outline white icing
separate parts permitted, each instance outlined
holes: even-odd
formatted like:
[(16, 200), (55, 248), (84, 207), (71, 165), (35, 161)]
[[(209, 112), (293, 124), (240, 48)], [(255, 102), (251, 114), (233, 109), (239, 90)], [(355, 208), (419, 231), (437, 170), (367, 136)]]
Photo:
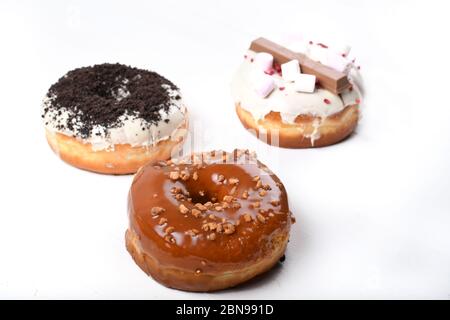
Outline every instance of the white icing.
[[(247, 58), (243, 62), (236, 73), (232, 81), (232, 94), (235, 102), (239, 102), (242, 108), (250, 112), (255, 119), (263, 119), (270, 111), (280, 112), (283, 122), (292, 123), (297, 116), (301, 114), (308, 114), (320, 117), (326, 117), (341, 111), (345, 108), (346, 105), (340, 95), (336, 95), (329, 91), (324, 89), (318, 88), (312, 93), (305, 93), (297, 92), (294, 83), (284, 81), (276, 72), (273, 76), (277, 88), (265, 98), (261, 98), (252, 89), (252, 77), (255, 67), (251, 60), (255, 54), (253, 51), (248, 51)], [(323, 102), (326, 98), (329, 104)], [(284, 90), (280, 90), (279, 87), (284, 87)]]
[[(152, 146), (156, 144), (160, 141), (169, 139), (176, 133), (178, 128), (184, 123), (187, 110), (182, 99), (178, 99), (174, 98), (181, 95), (178, 90), (173, 90), (167, 85), (163, 85), (170, 97), (170, 106), (166, 112), (162, 107), (160, 111), (161, 118), (158, 122), (149, 124), (137, 114), (125, 114), (119, 117), (118, 125), (111, 128), (107, 128), (101, 125), (95, 126), (87, 138), (82, 139), (76, 134), (81, 127), (74, 121), (74, 130), (67, 129), (67, 124), (71, 111), (63, 108), (57, 110), (50, 108), (47, 112), (43, 112), (44, 117), (43, 119), (46, 129), (52, 133), (59, 133), (75, 137), (83, 143), (91, 143), (93, 151), (104, 150), (114, 150), (114, 145), (119, 144), (128, 144), (134, 147), (141, 146)], [(114, 97), (119, 101), (125, 98), (130, 94), (126, 87), (122, 86), (114, 93)], [(51, 106), (52, 102), (56, 97), (54, 96), (50, 97), (46, 96), (43, 101), (43, 109), (45, 109)], [(126, 84), (128, 80), (124, 79), (123, 83)]]

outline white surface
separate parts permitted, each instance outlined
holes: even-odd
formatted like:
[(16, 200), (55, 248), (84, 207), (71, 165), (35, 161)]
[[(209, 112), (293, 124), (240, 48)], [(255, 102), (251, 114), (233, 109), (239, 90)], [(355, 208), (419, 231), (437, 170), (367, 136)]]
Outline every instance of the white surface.
[[(447, 32), (450, 28), (446, 1), (302, 1), (279, 2), (258, 0), (253, 2), (215, 1), (148, 1), (136, 5), (132, 1), (99, 3), (70, 1), (36, 2), (0, 1), (0, 62), (2, 166), (0, 213), (0, 298), (209, 298), (450, 298), (450, 102), (448, 80), (442, 72), (449, 72), (449, 49)], [(168, 289), (148, 278), (132, 261), (124, 247), (124, 232), (127, 226), (126, 197), (132, 177), (103, 176), (77, 170), (61, 162), (46, 145), (39, 112), (41, 99), (51, 84), (71, 68), (107, 61), (125, 63), (158, 71), (180, 86), (189, 104), (196, 149), (231, 148), (252, 148), (279, 175), (289, 191), (290, 204), (298, 222), (294, 225), (285, 263), (262, 279), (239, 288), (212, 294), (194, 294)], [(336, 146), (309, 150), (285, 150), (268, 147), (254, 138), (243, 129), (235, 115), (230, 94), (230, 79), (250, 41), (260, 35), (269, 36), (298, 31), (318, 39), (349, 42), (362, 67), (366, 87), (362, 121), (355, 136)]]

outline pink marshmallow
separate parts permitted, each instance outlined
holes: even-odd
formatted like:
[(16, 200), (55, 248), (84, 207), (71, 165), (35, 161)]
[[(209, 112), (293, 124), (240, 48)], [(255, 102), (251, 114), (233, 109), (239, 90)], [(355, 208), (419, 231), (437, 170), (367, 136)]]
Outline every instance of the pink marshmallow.
[(267, 72), (271, 70), (273, 66), (273, 56), (270, 54), (265, 52), (261, 52), (256, 54), (254, 62), (262, 71), (267, 71)]
[(327, 58), (326, 62), (323, 63), (339, 72), (344, 72), (347, 68), (349, 64), (349, 61), (341, 55), (335, 52), (330, 51)]
[(262, 72), (254, 76), (253, 82), (253, 86), (256, 93), (263, 98), (267, 97), (273, 90), (275, 87), (275, 82), (272, 76), (265, 74)]

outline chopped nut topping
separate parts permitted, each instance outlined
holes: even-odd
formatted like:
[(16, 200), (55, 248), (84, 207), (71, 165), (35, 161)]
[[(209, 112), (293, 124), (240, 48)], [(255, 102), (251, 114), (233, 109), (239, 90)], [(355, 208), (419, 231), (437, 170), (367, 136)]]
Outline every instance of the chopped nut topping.
[(256, 184), (255, 189), (260, 189), (262, 187), (262, 183), (261, 180), (258, 180)]
[(153, 198), (157, 198), (158, 196), (158, 194), (156, 192), (154, 195), (153, 193)]
[(235, 226), (233, 224), (229, 223), (225, 224), (224, 225), (224, 233), (227, 234), (231, 234), (235, 232)]
[(262, 186), (264, 190), (272, 190), (269, 184), (265, 184)]
[(202, 272), (201, 269), (196, 269), (195, 272), (196, 274), (200, 274)]
[(229, 193), (230, 195), (234, 195), (236, 191), (237, 187), (235, 186), (233, 186)]
[(164, 240), (170, 243), (175, 243), (176, 241), (174, 237), (170, 235), (166, 235), (164, 238)]
[(208, 223), (204, 223), (206, 224), (203, 224), (201, 228), (202, 228), (202, 230), (207, 232), (208, 230), (209, 232), (209, 227)]
[(151, 209), (151, 213), (153, 216), (158, 215), (166, 211), (165, 210), (165, 209), (161, 207), (154, 207)]
[(278, 200), (271, 200), (270, 202), (272, 206), (278, 206), (280, 203), (280, 201)]
[(222, 182), (226, 179), (225, 178), (224, 176), (220, 174), (221, 175), (218, 175), (217, 180), (218, 182)]
[(263, 197), (267, 194), (267, 191), (263, 189), (264, 190), (260, 190), (259, 193), (260, 196)]
[(181, 191), (181, 188), (177, 187), (172, 187), (170, 191), (172, 194), (176, 194), (181, 193), (182, 189)]
[(242, 195), (243, 200), (244, 199), (246, 199), (250, 196), (249, 195), (248, 191), (244, 191)]
[(259, 213), (257, 215), (258, 222), (259, 220), (261, 223), (265, 223), (265, 219), (266, 220), (264, 216)]
[(235, 178), (229, 178), (228, 180), (228, 184), (232, 185), (237, 184), (239, 183), (239, 179)]
[(158, 223), (160, 225), (161, 225), (165, 224), (168, 220), (166, 218), (162, 217), (162, 219), (161, 217)]
[(259, 208), (260, 207), (260, 203), (261, 202), (257, 201), (250, 204), (250, 206), (254, 208)]
[(177, 200), (182, 200), (186, 197), (182, 194), (176, 194), (175, 197)]
[(212, 197), (211, 200), (212, 202), (216, 202), (217, 200), (217, 198), (216, 197)]
[(196, 203), (195, 206), (195, 207), (201, 211), (206, 211), (207, 209), (208, 208), (204, 205), (200, 203)]
[(210, 233), (207, 237), (208, 240), (215, 240), (216, 238), (216, 233), (212, 232), (213, 233)]
[(170, 226), (165, 229), (165, 233), (168, 234), (172, 233), (174, 231), (174, 227), (172, 226)]
[(242, 216), (244, 217), (244, 221), (247, 222), (251, 222), (252, 220), (252, 216), (250, 214), (246, 213)]
[(193, 230), (192, 228), (192, 231), (194, 234), (198, 234), (200, 231), (199, 230), (194, 228)]
[(169, 178), (172, 180), (176, 180), (179, 179), (180, 175), (179, 172), (175, 171), (171, 171), (169, 174)]
[(187, 181), (190, 177), (190, 175), (188, 171), (186, 170), (182, 171), (181, 170), (180, 176), (183, 181)]
[(212, 206), (212, 203), (208, 201), (209, 202), (207, 202), (203, 205), (208, 208)]
[(216, 220), (216, 216), (212, 214), (211, 214), (207, 217), (212, 220)]
[(271, 211), (269, 214), (269, 217), (274, 217), (274, 215)]
[(179, 210), (182, 214), (186, 214), (190, 211), (189, 210), (185, 205), (181, 204), (180, 203)]
[(221, 206), (216, 206), (215, 209), (217, 211), (222, 211), (223, 209), (223, 207)]
[(213, 222), (209, 222), (208, 224), (209, 230), (213, 231), (216, 230), (217, 226), (217, 223)]
[(194, 172), (192, 177), (194, 181), (198, 180), (198, 173), (196, 172)]
[(226, 209), (230, 207), (230, 204), (226, 202), (223, 202), (222, 205), (223, 209)]
[(200, 190), (199, 193), (199, 195), (203, 197), (204, 195), (205, 197), (205, 192), (202, 190)]
[(197, 218), (201, 215), (201, 211), (197, 209), (193, 209), (192, 208), (191, 213), (195, 218)]
[(260, 180), (260, 177), (259, 176), (255, 176), (255, 178), (254, 176), (252, 180), (255, 181), (255, 182)]
[(191, 236), (192, 237), (196, 236), (196, 233), (192, 230), (188, 230), (184, 233), (187, 235)]
[(232, 208), (237, 209), (241, 208), (241, 204), (238, 202), (233, 202), (232, 204)]
[(229, 203), (233, 201), (233, 197), (229, 195), (227, 195), (223, 197), (223, 201), (227, 202)]
[(218, 224), (216, 228), (216, 232), (220, 232), (219, 233), (223, 232), (223, 225), (222, 224)]

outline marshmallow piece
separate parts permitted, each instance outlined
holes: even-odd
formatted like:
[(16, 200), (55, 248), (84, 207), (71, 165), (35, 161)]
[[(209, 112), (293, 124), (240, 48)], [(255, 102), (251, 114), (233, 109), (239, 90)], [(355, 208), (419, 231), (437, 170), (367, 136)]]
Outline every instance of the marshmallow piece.
[(322, 47), (318, 45), (314, 45), (310, 47), (310, 52), (309, 56), (312, 60), (317, 61), (323, 64), (325, 64), (328, 58), (328, 53), (329, 49), (327, 48)]
[(257, 53), (254, 60), (255, 64), (263, 71), (269, 71), (272, 69), (273, 65), (273, 57), (271, 54), (264, 52), (259, 52), (261, 53)]
[(285, 81), (289, 81), (290, 82), (294, 81), (297, 75), (301, 73), (299, 61), (295, 59), (281, 65), (282, 77)]
[(309, 48), (310, 46), (308, 42), (304, 41), (296, 41), (291, 43), (286, 47), (292, 51), (300, 53), (307, 55), (309, 55)]
[(315, 90), (316, 76), (307, 74), (298, 74), (295, 79), (294, 87), (296, 91), (300, 92), (304, 92), (311, 93)]
[(263, 98), (267, 97), (273, 90), (275, 87), (275, 82), (272, 76), (266, 74), (262, 72), (260, 73), (259, 73), (253, 77), (253, 86), (256, 93)]
[(330, 51), (327, 58), (326, 62), (322, 63), (334, 69), (339, 72), (345, 72), (347, 68), (350, 63), (348, 60), (341, 55), (335, 52)]

